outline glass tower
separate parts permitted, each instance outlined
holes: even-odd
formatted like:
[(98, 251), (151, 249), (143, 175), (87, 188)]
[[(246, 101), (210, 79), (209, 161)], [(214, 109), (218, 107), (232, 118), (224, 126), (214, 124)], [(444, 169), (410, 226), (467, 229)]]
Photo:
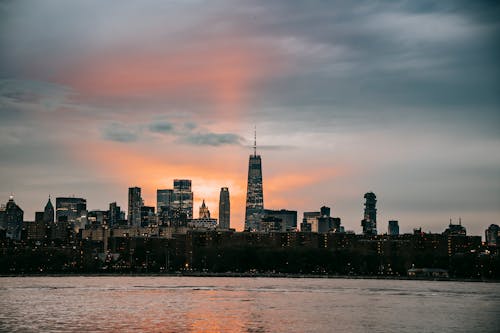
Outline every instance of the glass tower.
[(256, 154), (256, 137), (254, 140), (254, 154), (249, 157), (248, 181), (247, 186), (246, 208), (245, 217), (245, 230), (254, 231), (258, 231), (260, 228), (260, 223), (264, 213), (263, 194), (263, 188), (262, 169), (261, 156)]

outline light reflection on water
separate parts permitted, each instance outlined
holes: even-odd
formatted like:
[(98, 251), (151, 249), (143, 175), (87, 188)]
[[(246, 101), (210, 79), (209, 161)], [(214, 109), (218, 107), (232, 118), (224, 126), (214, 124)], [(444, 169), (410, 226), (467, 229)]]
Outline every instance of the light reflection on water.
[(0, 278), (0, 331), (5, 332), (243, 332), (470, 332), (500, 332), (500, 284), (485, 283), (339, 279), (236, 278), (156, 277), (110, 277), (18, 277)]

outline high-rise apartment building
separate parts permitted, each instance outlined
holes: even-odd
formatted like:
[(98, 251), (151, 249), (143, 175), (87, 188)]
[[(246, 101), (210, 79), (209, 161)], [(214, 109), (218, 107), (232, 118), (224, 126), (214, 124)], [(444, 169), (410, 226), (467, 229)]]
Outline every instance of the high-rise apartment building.
[(256, 138), (254, 138), (254, 151), (253, 155), (250, 155), (249, 160), (248, 179), (247, 186), (246, 209), (245, 214), (245, 230), (254, 231), (258, 231), (260, 228), (260, 222), (264, 214), (263, 187), (262, 167), (261, 156), (256, 154)]
[(377, 212), (376, 205), (377, 199), (376, 201), (376, 196), (373, 192), (369, 192), (364, 195), (365, 200), (364, 218), (361, 222), (363, 229), (363, 234), (368, 235), (377, 235), (377, 229), (376, 216)]
[(141, 195), (141, 188), (137, 187), (130, 187), (128, 194), (128, 225), (131, 226), (137, 226), (137, 227), (141, 225), (141, 208), (143, 205), (143, 201)]
[(229, 191), (227, 187), (222, 187), (220, 191), (219, 206), (219, 228), (222, 229), (229, 229), (230, 227), (230, 202)]

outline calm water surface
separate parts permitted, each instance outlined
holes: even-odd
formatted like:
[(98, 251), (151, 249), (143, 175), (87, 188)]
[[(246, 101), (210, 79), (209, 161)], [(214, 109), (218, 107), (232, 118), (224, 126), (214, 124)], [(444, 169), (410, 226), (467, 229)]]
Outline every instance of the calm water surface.
[(335, 279), (239, 278), (152, 277), (18, 277), (0, 278), (0, 331), (5, 332), (500, 332), (500, 284), (492, 283), (442, 282), (420, 281)]

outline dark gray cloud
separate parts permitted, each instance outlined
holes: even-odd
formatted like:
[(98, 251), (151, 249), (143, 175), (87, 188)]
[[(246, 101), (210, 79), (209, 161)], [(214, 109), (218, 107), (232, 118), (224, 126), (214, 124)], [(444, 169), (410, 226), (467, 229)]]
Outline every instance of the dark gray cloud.
[(242, 137), (238, 135), (230, 133), (193, 133), (183, 136), (181, 136), (179, 140), (184, 143), (193, 145), (208, 146), (236, 145), (240, 145), (243, 141)]
[(172, 123), (164, 121), (157, 121), (159, 122), (154, 122), (149, 125), (149, 127), (150, 131), (158, 133), (171, 133), (174, 131), (175, 127)]
[[(500, 43), (500, 4), (492, 1), (278, 1), (198, 1), (168, 2), (151, 0), (104, 5), (101, 1), (39, 2), (21, 1), (0, 2), (0, 138), (2, 146), (1, 182), (16, 187), (16, 180), (43, 169), (46, 183), (56, 183), (68, 192), (71, 175), (58, 179), (61, 169), (76, 170), (63, 150), (65, 141), (82, 144), (88, 135), (100, 136), (106, 140), (128, 143), (133, 142), (145, 149), (155, 149), (166, 142), (182, 143), (183, 154), (202, 153), (205, 146), (235, 145), (246, 149), (250, 144), (253, 123), (259, 127), (258, 144), (266, 164), (265, 177), (277, 177), (294, 167), (308, 173), (312, 162), (319, 167), (346, 169), (346, 176), (324, 180), (321, 186), (313, 185), (296, 194), (284, 193), (317, 202), (331, 200), (348, 228), (358, 230), (362, 211), (362, 194), (370, 188), (380, 195), (381, 222), (387, 216), (399, 218), (408, 226), (417, 226), (419, 214), (436, 219), (448, 214), (452, 216), (471, 212), (478, 216), (478, 226), (472, 233), (481, 233), (480, 226), (498, 218), (500, 151)], [(112, 93), (104, 97), (64, 85), (56, 79), (106, 57), (143, 51), (155, 55), (161, 48), (165, 59), (179, 51), (196, 50), (197, 54), (206, 54), (214, 40), (237, 49), (242, 45), (262, 47), (280, 59), (281, 70), (269, 70), (257, 83), (245, 87), (243, 105), (234, 105), (234, 116), (221, 112), (205, 89), (196, 86), (169, 93), (145, 91), (139, 94)], [(89, 173), (79, 170), (85, 182), (93, 177)], [(87, 186), (89, 198), (100, 193)], [(434, 220), (438, 231), (447, 222)], [(204, 59), (201, 55), (191, 65), (195, 66)], [(50, 163), (57, 165), (51, 178)], [(294, 209), (317, 209), (303, 206)], [(89, 123), (82, 128), (76, 124)]]
[(107, 140), (126, 143), (133, 142), (137, 141), (139, 137), (136, 129), (129, 127), (119, 123), (111, 123), (104, 127), (101, 133), (103, 138)]

